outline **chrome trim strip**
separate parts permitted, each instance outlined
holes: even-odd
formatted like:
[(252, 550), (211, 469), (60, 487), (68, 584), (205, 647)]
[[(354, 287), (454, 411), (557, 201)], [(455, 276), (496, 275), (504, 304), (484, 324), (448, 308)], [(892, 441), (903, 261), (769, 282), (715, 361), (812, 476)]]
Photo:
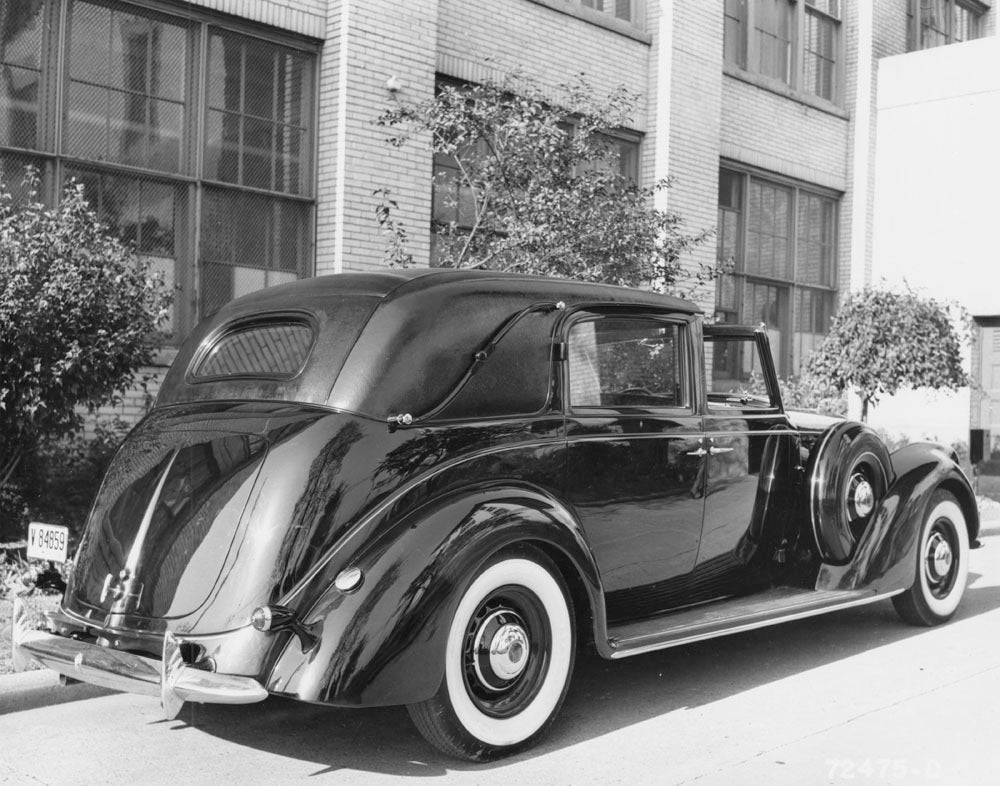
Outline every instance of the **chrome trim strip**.
[(839, 603), (819, 607), (796, 613), (754, 622), (750, 622), (707, 632), (647, 645), (621, 650), (622, 644), (618, 644), (619, 649), (612, 648), (611, 659), (619, 659), (732, 634), (738, 633), (805, 618), (851, 607), (865, 605), (888, 598), (906, 591), (905, 588), (889, 592), (871, 595)]
[(128, 572), (129, 577), (134, 575), (138, 565), (138, 561), (166, 480), (180, 452), (180, 448), (176, 448), (160, 476), (153, 494), (147, 506), (123, 569)]

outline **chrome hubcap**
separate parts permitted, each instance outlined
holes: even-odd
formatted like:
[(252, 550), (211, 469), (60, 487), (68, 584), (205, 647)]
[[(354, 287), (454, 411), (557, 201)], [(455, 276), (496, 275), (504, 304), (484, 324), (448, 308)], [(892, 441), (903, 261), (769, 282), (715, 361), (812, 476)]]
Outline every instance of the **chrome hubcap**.
[(479, 683), (489, 690), (498, 692), (505, 689), (524, 672), (530, 662), (530, 641), (525, 627), (518, 615), (509, 610), (500, 610), (492, 613), (480, 622), (473, 646), (474, 655), (473, 664)]
[(857, 474), (852, 478), (851, 485), (851, 493), (850, 504), (853, 512), (852, 519), (867, 517), (872, 511), (875, 505), (875, 499), (874, 490), (870, 482), (862, 474)]
[(953, 553), (949, 542), (939, 533), (934, 533), (928, 542), (926, 560), (928, 575), (932, 582), (939, 582), (946, 578), (953, 564)]
[(468, 622), (463, 643), (462, 663), (465, 685), (468, 695), (478, 710), (493, 718), (512, 718), (532, 702), (544, 684), (552, 653), (551, 629), (544, 605), (530, 589), (516, 585), (503, 585), (486, 597)]
[(514, 679), (523, 672), (528, 662), (529, 646), (526, 632), (517, 624), (505, 624), (494, 636), (490, 648), (490, 664), (493, 671), (499, 676), (506, 680)]

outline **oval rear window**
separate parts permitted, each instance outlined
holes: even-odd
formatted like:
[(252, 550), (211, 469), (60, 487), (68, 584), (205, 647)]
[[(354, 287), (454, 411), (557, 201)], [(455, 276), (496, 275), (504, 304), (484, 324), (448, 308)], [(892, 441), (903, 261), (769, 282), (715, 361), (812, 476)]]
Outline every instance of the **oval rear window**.
[(234, 326), (222, 333), (196, 363), (191, 375), (196, 379), (236, 377), (292, 378), (302, 371), (314, 342), (315, 332), (313, 326), (304, 319), (281, 317)]

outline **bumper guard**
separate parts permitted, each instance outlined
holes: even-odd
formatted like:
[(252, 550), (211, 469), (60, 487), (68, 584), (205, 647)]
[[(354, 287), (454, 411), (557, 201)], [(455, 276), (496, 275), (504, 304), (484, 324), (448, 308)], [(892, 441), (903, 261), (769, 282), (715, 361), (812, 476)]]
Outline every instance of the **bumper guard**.
[(262, 685), (251, 677), (221, 674), (193, 667), (183, 662), (180, 650), (181, 641), (168, 631), (164, 638), (162, 661), (116, 650), (31, 628), (27, 610), (20, 599), (15, 599), (12, 621), (12, 652), (14, 669), (20, 671), (35, 663), (73, 679), (121, 691), (158, 697), (168, 720), (176, 717), (184, 702), (231, 704), (244, 704), (262, 701), (269, 695)]

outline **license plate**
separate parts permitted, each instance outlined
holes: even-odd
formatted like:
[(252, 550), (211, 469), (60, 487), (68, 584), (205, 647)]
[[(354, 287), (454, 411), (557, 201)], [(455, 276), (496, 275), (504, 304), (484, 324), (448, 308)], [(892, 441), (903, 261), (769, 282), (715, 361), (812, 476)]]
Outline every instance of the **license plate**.
[(56, 562), (66, 562), (68, 553), (68, 528), (64, 526), (48, 524), (39, 522), (29, 522), (27, 557)]

